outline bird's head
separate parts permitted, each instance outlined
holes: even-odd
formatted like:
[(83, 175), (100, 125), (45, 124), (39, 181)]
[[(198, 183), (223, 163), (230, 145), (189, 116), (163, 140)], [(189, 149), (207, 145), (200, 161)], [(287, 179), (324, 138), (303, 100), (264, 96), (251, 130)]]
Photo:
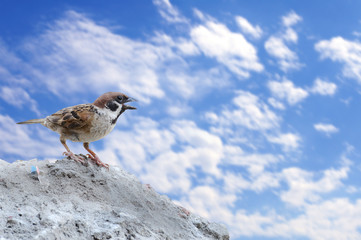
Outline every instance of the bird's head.
[(108, 92), (103, 94), (94, 101), (93, 105), (94, 105), (100, 108), (106, 108), (114, 112), (118, 112), (120, 109), (121, 113), (128, 109), (132, 110), (136, 109), (135, 107), (124, 104), (126, 103), (136, 101), (134, 98), (129, 97), (126, 95), (122, 93), (118, 92)]

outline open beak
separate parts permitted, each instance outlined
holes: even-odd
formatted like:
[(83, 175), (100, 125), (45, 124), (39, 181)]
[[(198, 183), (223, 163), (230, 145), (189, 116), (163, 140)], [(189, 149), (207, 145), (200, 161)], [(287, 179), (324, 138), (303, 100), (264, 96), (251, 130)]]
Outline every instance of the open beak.
[(126, 110), (130, 109), (128, 110), (134, 110), (138, 108), (128, 105), (123, 105), (123, 108)]
[(136, 99), (129, 97), (125, 100), (124, 104), (125, 103), (127, 102), (131, 102), (138, 101)]
[(134, 110), (137, 108), (129, 105), (125, 105), (124, 103), (137, 101), (136, 99), (129, 97), (123, 102), (123, 106), (124, 110), (131, 109), (129, 110)]

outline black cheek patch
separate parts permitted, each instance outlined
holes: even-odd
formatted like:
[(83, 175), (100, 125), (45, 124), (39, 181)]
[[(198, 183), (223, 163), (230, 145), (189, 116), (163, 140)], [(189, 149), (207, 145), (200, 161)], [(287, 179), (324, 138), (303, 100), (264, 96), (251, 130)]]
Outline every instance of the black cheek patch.
[(113, 101), (109, 101), (106, 105), (111, 111), (116, 111), (118, 108), (119, 107), (118, 104), (114, 103)]

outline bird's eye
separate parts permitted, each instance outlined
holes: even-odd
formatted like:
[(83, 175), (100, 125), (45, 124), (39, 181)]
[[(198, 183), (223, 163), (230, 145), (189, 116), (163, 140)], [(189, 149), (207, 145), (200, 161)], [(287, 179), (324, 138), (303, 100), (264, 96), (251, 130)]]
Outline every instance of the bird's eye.
[(117, 99), (121, 101), (123, 100), (123, 96), (119, 95), (118, 97), (117, 95)]

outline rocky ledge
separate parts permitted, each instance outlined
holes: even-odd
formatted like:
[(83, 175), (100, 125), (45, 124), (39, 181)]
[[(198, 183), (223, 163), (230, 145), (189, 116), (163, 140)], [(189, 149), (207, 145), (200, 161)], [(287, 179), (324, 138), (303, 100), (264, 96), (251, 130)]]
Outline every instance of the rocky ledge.
[(222, 225), (210, 222), (173, 203), (168, 197), (157, 193), (148, 185), (141, 184), (137, 178), (127, 173), (118, 167), (111, 166), (109, 170), (91, 164), (83, 165), (71, 160), (64, 159), (56, 161), (40, 161), (34, 160), (9, 163), (0, 159), (0, 240), (13, 239), (130, 239), (216, 239), (228, 240), (229, 236), (227, 229)]

